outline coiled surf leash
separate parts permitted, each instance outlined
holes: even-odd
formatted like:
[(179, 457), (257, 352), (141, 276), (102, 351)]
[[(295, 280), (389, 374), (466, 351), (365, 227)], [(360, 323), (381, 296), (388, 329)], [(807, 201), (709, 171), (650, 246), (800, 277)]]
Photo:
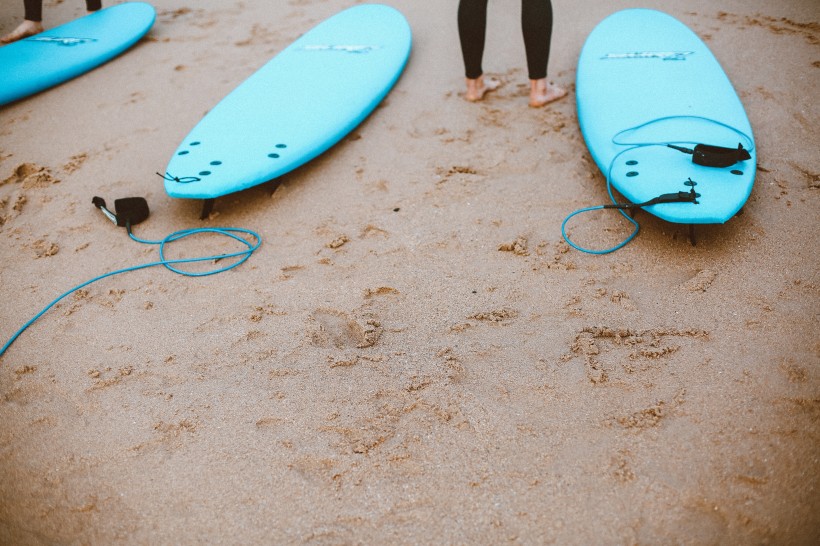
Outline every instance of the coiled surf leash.
[[(611, 181), (608, 173), (607, 178), (607, 191), (613, 203), (577, 209), (565, 217), (561, 226), (561, 232), (564, 239), (568, 244), (577, 250), (590, 254), (601, 255), (613, 252), (625, 246), (638, 234), (640, 227), (639, 223), (630, 215), (625, 212), (626, 210), (635, 211), (647, 206), (665, 203), (689, 203), (698, 204), (697, 198), (701, 195), (693, 190), (697, 183), (689, 178), (684, 184), (690, 187), (689, 191), (681, 191), (663, 194), (642, 203), (618, 203), (612, 192)], [(580, 214), (597, 210), (604, 210), (607, 209), (615, 209), (629, 222), (633, 225), (633, 230), (624, 240), (612, 247), (600, 250), (591, 249), (580, 246), (571, 240), (566, 230), (567, 223), (574, 217)]]
[[(724, 168), (752, 158), (750, 153), (754, 148), (754, 142), (750, 137), (740, 130), (718, 121), (698, 116), (670, 116), (653, 120), (619, 132), (612, 137), (612, 144), (631, 146), (615, 155), (609, 165), (606, 177), (607, 191), (612, 203), (579, 209), (569, 214), (562, 222), (561, 230), (564, 240), (575, 249), (586, 253), (599, 255), (611, 253), (622, 248), (638, 235), (640, 225), (634, 218), (623, 211), (628, 210), (635, 211), (644, 207), (666, 203), (687, 203), (698, 204), (697, 198), (701, 196), (693, 189), (698, 183), (689, 178), (684, 183), (690, 190), (663, 194), (642, 203), (618, 203), (612, 192), (611, 179), (612, 169), (620, 156), (635, 149), (652, 146), (667, 147), (692, 156), (692, 162), (698, 165), (716, 168)], [(692, 119), (706, 122), (732, 131), (748, 144), (746, 148), (739, 142), (737, 149), (692, 142), (679, 142), (675, 144), (668, 142), (627, 142), (622, 139), (623, 135), (637, 131), (650, 125), (666, 121), (680, 119)], [(633, 225), (633, 231), (624, 240), (612, 247), (601, 250), (587, 249), (573, 242), (565, 230), (569, 220), (579, 214), (602, 209), (615, 209)], [(682, 146), (682, 144), (693, 144), (693, 148)]]
[[(117, 270), (97, 276), (74, 287), (57, 297), (20, 328), (0, 349), (1, 358), (15, 340), (35, 322), (53, 307), (69, 295), (99, 280), (119, 274), (157, 266), (163, 266), (173, 272), (184, 276), (199, 277), (221, 273), (237, 267), (249, 259), (253, 253), (261, 246), (262, 240), (260, 235), (254, 231), (242, 228), (223, 227), (207, 228), (196, 228), (177, 231), (160, 240), (152, 241), (139, 238), (133, 234), (132, 227), (147, 219), (149, 211), (146, 199), (139, 197), (134, 197), (115, 200), (115, 212), (110, 211), (101, 197), (94, 197), (91, 202), (110, 220), (119, 227), (125, 227), (131, 239), (142, 244), (158, 245), (160, 260)], [(231, 238), (246, 247), (239, 251), (209, 256), (175, 259), (167, 259), (165, 255), (167, 245), (184, 238), (202, 234), (214, 234)], [(180, 269), (178, 265), (209, 261), (216, 263), (231, 258), (237, 259), (225, 265), (202, 271), (191, 271)]]

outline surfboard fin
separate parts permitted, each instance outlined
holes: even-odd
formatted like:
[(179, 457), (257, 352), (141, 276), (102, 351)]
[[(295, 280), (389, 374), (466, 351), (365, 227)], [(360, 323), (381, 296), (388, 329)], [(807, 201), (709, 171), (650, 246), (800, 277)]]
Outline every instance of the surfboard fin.
[(200, 216), (200, 220), (204, 220), (208, 218), (212, 211), (215, 203), (215, 198), (212, 198), (203, 200), (203, 205), (202, 210)]

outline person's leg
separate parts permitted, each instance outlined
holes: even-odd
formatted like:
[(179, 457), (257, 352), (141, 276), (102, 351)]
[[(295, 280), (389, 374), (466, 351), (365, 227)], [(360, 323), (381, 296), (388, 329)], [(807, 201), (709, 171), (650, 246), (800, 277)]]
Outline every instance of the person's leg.
[(486, 24), (487, 0), (460, 0), (458, 8), (458, 28), (461, 47), (465, 68), (465, 76), (470, 79), (476, 79), (482, 75), (482, 60), (485, 42)]
[(488, 0), (460, 0), (458, 8), (458, 26), (460, 42), (465, 69), (465, 75), (467, 90), (464, 98), (470, 101), (476, 101), (482, 99), (485, 93), (498, 87), (499, 83), (493, 80), (484, 81), (482, 63), (486, 31), (486, 17)]
[(546, 81), (550, 50), (553, 20), (551, 0), (522, 0), (522, 11), (521, 18), (530, 84), (530, 106), (538, 107), (567, 95), (565, 90)]
[(552, 8), (550, 0), (522, 0), (521, 22), (525, 48), (529, 78), (535, 80), (546, 78), (550, 49), (552, 29)]
[(36, 22), (42, 22), (42, 0), (24, 0), (24, 16), (25, 20)]
[(44, 30), (42, 23), (42, 0), (24, 0), (24, 21), (10, 33), (0, 38), (0, 43), (5, 44), (13, 42), (39, 33)]

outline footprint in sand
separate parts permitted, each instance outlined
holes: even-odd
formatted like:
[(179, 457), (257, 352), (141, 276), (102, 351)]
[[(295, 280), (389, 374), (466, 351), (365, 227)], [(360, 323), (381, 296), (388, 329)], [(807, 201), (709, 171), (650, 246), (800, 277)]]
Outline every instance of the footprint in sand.
[(53, 176), (48, 168), (32, 163), (25, 163), (18, 166), (12, 174), (12, 175), (0, 182), (0, 186), (7, 184), (21, 184), (24, 189), (40, 188), (61, 182)]
[(0, 187), (10, 185), (11, 189), (3, 191), (0, 195), (0, 226), (22, 214), (25, 205), (28, 201), (26, 190), (37, 188), (44, 188), (61, 181), (54, 177), (49, 169), (33, 163), (25, 163), (18, 166), (10, 176), (0, 181)]
[(366, 348), (375, 345), (381, 335), (382, 329), (379, 322), (371, 318), (357, 320), (342, 311), (330, 309), (317, 309), (311, 317), (311, 324), (309, 335), (311, 342), (318, 347), (343, 349), (344, 348)]
[(705, 292), (709, 288), (716, 278), (717, 274), (710, 270), (699, 270), (698, 273), (680, 286), (685, 290), (691, 292)]

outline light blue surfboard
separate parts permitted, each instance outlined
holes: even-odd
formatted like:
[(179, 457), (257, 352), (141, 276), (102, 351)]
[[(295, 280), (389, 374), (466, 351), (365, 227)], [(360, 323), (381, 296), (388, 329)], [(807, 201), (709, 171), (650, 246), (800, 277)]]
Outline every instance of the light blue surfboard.
[[(612, 14), (597, 25), (584, 44), (578, 63), (576, 86), (579, 123), (589, 151), (600, 169), (609, 179), (613, 187), (632, 203), (643, 203), (662, 194), (695, 191), (698, 195), (696, 202), (660, 203), (644, 209), (669, 222), (692, 224), (724, 223), (735, 215), (747, 200), (752, 190), (756, 169), (756, 156), (751, 126), (740, 100), (727, 76), (707, 46), (684, 24), (667, 14), (649, 9), (628, 9)], [(695, 156), (670, 148), (667, 143), (692, 150), (699, 143), (735, 150), (741, 144), (751, 157), (726, 167), (712, 167), (694, 163)]]
[(149, 31), (155, 20), (155, 10), (151, 5), (140, 2), (131, 2), (105, 8), (31, 37), (0, 47), (0, 105), (12, 102), (72, 79), (104, 63), (128, 49)]
[(409, 57), (411, 46), (411, 30), (403, 15), (391, 7), (367, 3), (346, 9), (314, 27), (260, 68), (211, 109), (184, 139), (172, 156), (165, 173), (165, 189), (170, 196), (179, 198), (212, 199), (274, 179), (302, 165), (325, 151), (339, 141), (368, 116), (387, 94), (399, 77)]

